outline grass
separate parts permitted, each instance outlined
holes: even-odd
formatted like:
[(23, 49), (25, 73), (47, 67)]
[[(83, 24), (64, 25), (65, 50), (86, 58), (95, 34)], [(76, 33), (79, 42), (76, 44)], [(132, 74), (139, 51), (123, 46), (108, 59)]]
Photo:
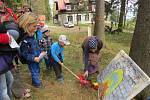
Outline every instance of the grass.
[[(22, 80), (32, 89), (32, 97), (26, 100), (97, 100), (97, 91), (96, 91), (89, 87), (81, 87), (76, 78), (67, 71), (64, 68), (63, 71), (65, 79), (65, 83), (63, 85), (58, 83), (55, 79), (55, 76), (54, 71), (47, 71), (45, 68), (44, 62), (42, 62), (41, 67), (41, 78), (43, 83), (43, 87), (39, 89), (37, 89), (31, 86), (30, 74), (28, 68), (25, 66), (23, 66), (21, 72), (22, 76)], [(57, 40), (60, 34), (65, 34), (68, 36), (71, 43), (71, 45), (65, 47), (65, 53), (64, 51), (65, 57), (65, 59), (64, 64), (76, 74), (83, 73), (83, 68), (82, 53), (81, 44), (86, 36), (86, 29), (85, 32), (81, 31), (81, 32), (74, 31), (70, 31), (70, 29), (65, 29), (65, 31), (66, 32), (62, 31), (64, 28), (61, 31), (59, 31), (58, 32), (57, 27), (56, 27), (53, 29), (57, 31), (57, 35), (55, 32), (51, 34), (51, 35), (55, 41)], [(120, 50), (124, 50), (125, 52), (129, 53), (129, 49), (132, 36), (132, 34), (130, 33), (120, 33), (119, 35), (115, 34), (114, 35), (108, 34), (106, 34), (106, 48), (103, 48), (101, 51), (101, 55), (100, 68), (103, 69), (106, 65), (110, 64), (109, 63)]]
[(119, 35), (115, 34), (114, 35), (108, 34), (106, 36), (106, 48), (102, 50), (102, 56), (101, 60), (102, 59), (101, 63), (102, 67), (104, 67), (109, 64), (109, 63), (115, 56), (120, 50), (124, 50), (128, 55), (130, 49), (130, 45), (132, 37), (132, 34), (130, 33), (120, 33)]

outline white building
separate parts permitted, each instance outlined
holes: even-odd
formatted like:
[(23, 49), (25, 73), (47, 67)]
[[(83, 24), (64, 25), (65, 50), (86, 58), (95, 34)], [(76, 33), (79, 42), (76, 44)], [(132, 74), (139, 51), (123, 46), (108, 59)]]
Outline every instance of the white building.
[(87, 3), (86, 7), (83, 3), (83, 1), (79, 1), (78, 3), (70, 3), (70, 1), (68, 0), (59, 0), (55, 2), (56, 12), (55, 16), (54, 17), (54, 23), (58, 23), (58, 24), (62, 25), (66, 22), (71, 22), (75, 24), (81, 23), (82, 24), (88, 23), (92, 23), (93, 21), (95, 9), (95, 3), (91, 0), (87, 1), (88, 5)]

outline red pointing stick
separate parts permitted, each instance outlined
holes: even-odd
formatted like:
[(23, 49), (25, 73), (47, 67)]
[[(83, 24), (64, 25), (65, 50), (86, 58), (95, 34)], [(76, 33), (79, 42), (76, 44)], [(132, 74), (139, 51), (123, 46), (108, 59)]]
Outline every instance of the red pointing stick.
[(64, 65), (61, 67), (65, 67), (64, 68), (68, 70), (66, 71), (68, 71), (74, 76), (78, 79), (81, 85), (86, 85), (90, 83), (87, 79), (86, 81), (86, 78), (82, 75), (78, 75), (78, 76), (68, 68)]

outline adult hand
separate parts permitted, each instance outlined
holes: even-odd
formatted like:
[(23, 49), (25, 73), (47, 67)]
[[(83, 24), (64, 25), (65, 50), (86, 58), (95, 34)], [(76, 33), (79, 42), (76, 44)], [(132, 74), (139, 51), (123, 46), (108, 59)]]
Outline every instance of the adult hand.
[(85, 71), (84, 76), (84, 77), (88, 77), (88, 71)]

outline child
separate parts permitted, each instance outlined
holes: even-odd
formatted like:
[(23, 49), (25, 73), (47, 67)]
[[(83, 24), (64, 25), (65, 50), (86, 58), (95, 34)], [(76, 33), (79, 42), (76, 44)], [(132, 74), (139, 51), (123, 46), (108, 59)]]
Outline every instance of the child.
[[(38, 22), (37, 23), (37, 18), (34, 14), (30, 12), (26, 12), (26, 13), (19, 17), (19, 19), (17, 21), (19, 25), (19, 26), (22, 30), (22, 32), (26, 33), (26, 36), (21, 44), (20, 48), (20, 52), (23, 57), (28, 61), (28, 67), (31, 73), (32, 79), (32, 85), (38, 88), (41, 87), (40, 73), (40, 69), (39, 62), (41, 58), (39, 57), (40, 53), (40, 51), (37, 44), (35, 39), (34, 37), (34, 33), (36, 29), (36, 26)], [(43, 51), (42, 53), (44, 54)]]
[(42, 40), (43, 36), (42, 31), (41, 33), (41, 28), (43, 28), (39, 25), (41, 24), (37, 24), (37, 28), (35, 32), (34, 37), (36, 40), (40, 48), (41, 43), (40, 45), (40, 41)]
[(65, 36), (67, 35), (60, 35), (59, 38), (58, 42), (53, 43), (50, 50), (51, 60), (52, 61), (54, 62), (51, 62), (55, 72), (56, 77), (59, 82), (63, 83), (64, 78), (62, 72), (62, 68), (61, 67), (63, 66), (64, 54), (64, 47), (65, 45), (69, 45), (70, 43), (67, 37)]
[[(42, 35), (43, 33), (43, 38), (41, 42), (42, 44), (43, 50), (47, 52), (48, 54), (50, 49), (50, 48), (52, 44), (52, 38), (50, 36), (49, 31), (50, 33), (48, 26), (46, 25), (41, 29)], [(44, 57), (45, 62), (46, 66), (47, 69), (51, 69), (50, 63), (50, 59), (48, 57), (46, 58)]]
[(83, 55), (84, 65), (85, 63), (84, 72), (85, 72), (84, 75), (85, 77), (90, 78), (88, 77), (89, 73), (90, 75), (96, 72), (97, 70), (98, 72), (98, 68), (99, 64), (98, 66), (99, 56), (99, 52), (101, 49), (103, 45), (101, 40), (100, 40), (95, 36), (89, 36), (91, 37), (87, 37), (82, 44)]

